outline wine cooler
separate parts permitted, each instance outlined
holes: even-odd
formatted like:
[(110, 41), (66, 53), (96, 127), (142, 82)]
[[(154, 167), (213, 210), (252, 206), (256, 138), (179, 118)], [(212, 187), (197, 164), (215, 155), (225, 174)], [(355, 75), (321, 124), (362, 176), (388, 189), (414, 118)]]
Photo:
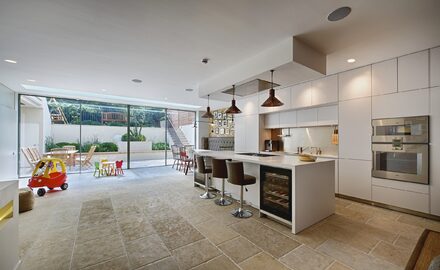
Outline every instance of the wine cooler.
[(271, 167), (267, 166), (260, 166), (260, 209), (264, 211), (288, 221), (292, 221), (292, 202), (291, 198), (292, 188), (292, 174), (291, 170)]

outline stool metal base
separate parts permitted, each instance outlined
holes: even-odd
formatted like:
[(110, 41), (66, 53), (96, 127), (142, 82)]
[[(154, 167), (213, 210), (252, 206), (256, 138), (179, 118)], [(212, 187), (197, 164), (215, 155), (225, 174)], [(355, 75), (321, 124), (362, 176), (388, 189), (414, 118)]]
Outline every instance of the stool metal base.
[(237, 218), (247, 218), (252, 217), (253, 213), (250, 211), (245, 209), (239, 208), (232, 210), (231, 213), (232, 215)]
[(212, 199), (216, 197), (216, 195), (210, 192), (205, 192), (205, 193), (200, 195), (200, 198), (203, 199)]
[(232, 204), (232, 201), (226, 199), (222, 197), (222, 198), (217, 199), (213, 202), (217, 205), (222, 206), (227, 206)]

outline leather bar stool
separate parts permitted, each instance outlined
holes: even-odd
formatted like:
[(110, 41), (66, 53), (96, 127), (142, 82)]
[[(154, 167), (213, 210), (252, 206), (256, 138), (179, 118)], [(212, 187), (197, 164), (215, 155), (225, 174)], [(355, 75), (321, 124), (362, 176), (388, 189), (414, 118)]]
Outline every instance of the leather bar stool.
[(240, 197), (240, 205), (238, 209), (235, 209), (230, 213), (234, 216), (238, 218), (248, 218), (252, 216), (252, 212), (248, 210), (243, 209), (243, 190), (244, 186), (254, 184), (256, 183), (256, 178), (250, 175), (244, 174), (243, 163), (236, 161), (226, 161), (228, 176), (228, 182), (232, 184), (241, 186)]
[(226, 206), (231, 204), (233, 202), (224, 198), (225, 192), (225, 178), (228, 178), (228, 176), (226, 164), (226, 160), (224, 159), (217, 159), (213, 158), (212, 161), (212, 177), (221, 178), (222, 180), (221, 198), (214, 200), (215, 204), (222, 206)]
[(217, 196), (209, 191), (209, 181), (208, 174), (211, 174), (213, 169), (207, 168), (206, 169), (204, 157), (202, 156), (197, 155), (196, 159), (197, 161), (198, 172), (202, 174), (204, 174), (205, 182), (205, 193), (200, 195), (200, 198), (205, 199), (211, 199), (215, 197)]

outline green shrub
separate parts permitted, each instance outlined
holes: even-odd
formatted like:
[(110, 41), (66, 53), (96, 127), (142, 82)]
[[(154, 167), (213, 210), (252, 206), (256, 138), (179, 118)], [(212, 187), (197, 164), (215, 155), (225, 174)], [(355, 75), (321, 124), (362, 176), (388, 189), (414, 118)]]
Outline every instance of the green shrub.
[(152, 150), (169, 150), (170, 148), (169, 149), (169, 144), (163, 142), (159, 142), (157, 143), (153, 143), (152, 146)]
[(54, 148), (57, 148), (58, 147), (56, 143), (55, 145), (53, 138), (51, 136), (47, 136), (45, 139), (45, 151), (47, 152)]
[[(146, 137), (144, 135), (140, 134), (130, 134), (130, 141), (146, 141)], [(121, 140), (124, 141), (128, 141), (128, 134), (126, 133), (122, 135)]]
[(63, 148), (63, 147), (68, 145), (71, 146), (75, 146), (75, 149), (78, 150), (79, 150), (79, 143), (65, 142), (60, 142), (56, 143), (56, 144), (58, 148)]
[(115, 143), (111, 142), (104, 142), (102, 143), (97, 145), (96, 152), (116, 152), (118, 151), (118, 147)]
[(82, 122), (81, 120), (81, 125), (103, 125), (101, 122), (93, 120), (83, 120)]

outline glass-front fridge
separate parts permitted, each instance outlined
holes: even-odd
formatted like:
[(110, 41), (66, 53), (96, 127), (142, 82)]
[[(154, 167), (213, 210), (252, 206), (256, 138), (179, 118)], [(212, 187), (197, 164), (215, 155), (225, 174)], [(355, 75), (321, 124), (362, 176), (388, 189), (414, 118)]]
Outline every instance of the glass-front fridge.
[(260, 209), (264, 211), (288, 221), (292, 221), (292, 202), (291, 198), (292, 188), (292, 174), (291, 170), (271, 167), (267, 166), (260, 166)]

